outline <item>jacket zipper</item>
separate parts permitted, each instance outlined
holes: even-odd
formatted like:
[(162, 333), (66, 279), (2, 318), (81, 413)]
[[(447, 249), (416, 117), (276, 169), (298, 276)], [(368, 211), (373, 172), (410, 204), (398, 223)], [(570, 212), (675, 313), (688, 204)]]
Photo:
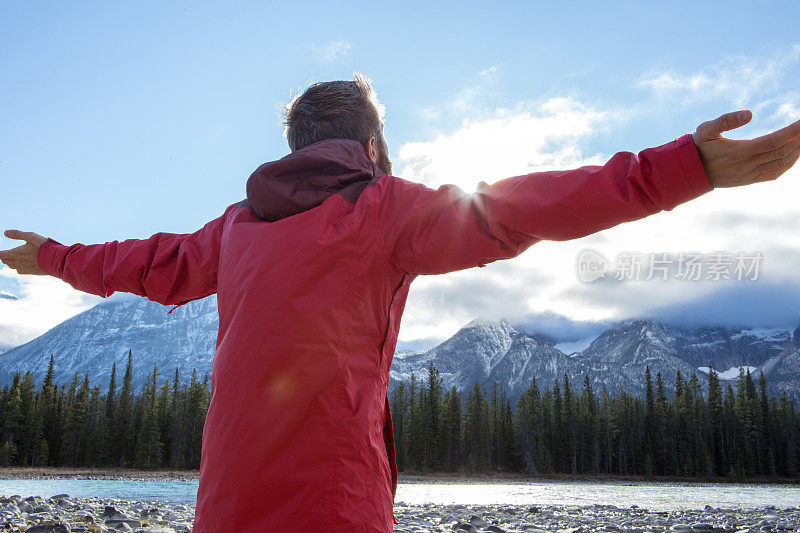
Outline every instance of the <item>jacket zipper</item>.
[(393, 292), (388, 308), (387, 319), (387, 323), (382, 342), (379, 357), (379, 364), (378, 369), (382, 369), (382, 364), (386, 341), (387, 340), (392, 318), (393, 314), (393, 307), (397, 294), (404, 284), (408, 274), (404, 273), (400, 282)]
[(166, 313), (168, 314), (172, 313), (174, 310), (183, 305), (192, 301), (198, 300), (206, 297), (197, 297), (199, 298), (194, 298), (187, 300), (181, 302), (177, 304), (169, 311)]

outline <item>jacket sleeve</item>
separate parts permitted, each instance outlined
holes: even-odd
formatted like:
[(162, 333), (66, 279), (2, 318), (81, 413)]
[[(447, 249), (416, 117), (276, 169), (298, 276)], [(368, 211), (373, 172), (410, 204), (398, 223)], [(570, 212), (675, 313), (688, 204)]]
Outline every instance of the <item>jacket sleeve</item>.
[(132, 239), (90, 245), (78, 244), (66, 246), (50, 238), (39, 247), (37, 262), (44, 273), (57, 277), (79, 290), (106, 298), (116, 291), (133, 293), (163, 304), (180, 304), (216, 293), (218, 263), (221, 239), (226, 217), (237, 204), (233, 204), (227, 208), (223, 215), (207, 223), (195, 233), (185, 234), (158, 233), (147, 239)]
[(423, 185), (389, 176), (378, 216), (378, 227), (393, 264), (405, 272), (420, 274), (438, 274), (473, 267), (516, 256), (538, 241), (545, 240), (560, 241), (579, 238), (622, 223), (642, 218), (700, 196), (713, 188), (702, 165), (691, 135), (687, 134), (669, 143), (634, 154), (629, 152), (616, 153), (604, 166), (587, 166), (572, 170), (541, 172), (507, 178), (492, 184), (480, 182), (475, 193), (468, 195), (455, 185), (445, 185), (433, 190)]

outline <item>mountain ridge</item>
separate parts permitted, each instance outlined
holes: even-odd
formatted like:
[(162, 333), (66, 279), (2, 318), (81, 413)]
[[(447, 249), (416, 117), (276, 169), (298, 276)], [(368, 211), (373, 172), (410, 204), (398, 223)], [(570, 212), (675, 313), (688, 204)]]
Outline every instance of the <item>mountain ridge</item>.
[[(773, 394), (786, 391), (793, 397), (800, 397), (800, 328), (773, 328), (685, 327), (647, 319), (627, 320), (611, 324), (582, 349), (570, 354), (558, 349), (560, 339), (503, 320), (473, 319), (448, 339), (428, 349), (397, 350), (391, 365), (389, 391), (413, 374), (426, 380), (428, 363), (433, 362), (440, 373), (446, 391), (455, 386), (462, 394), (477, 382), (488, 388), (496, 379), (512, 399), (520, 396), (535, 376), (541, 388), (550, 387), (565, 375), (580, 388), (587, 375), (593, 388), (615, 394), (621, 386), (632, 394), (644, 393), (644, 369), (649, 366), (653, 379), (661, 371), (668, 393), (673, 390), (676, 369), (687, 379), (694, 373), (704, 387), (708, 376), (699, 368), (711, 366), (718, 371), (747, 366), (763, 371)], [(43, 379), (51, 354), (55, 358), (56, 384), (68, 383), (76, 372), (89, 374), (91, 383), (107, 387), (113, 362), (117, 363), (117, 384), (121, 383), (129, 349), (133, 352), (134, 386), (139, 389), (157, 363), (161, 381), (172, 380), (177, 366), (182, 382), (196, 369), (200, 377), (211, 372), (218, 322), (215, 295), (186, 304), (167, 314), (169, 308), (137, 296), (110, 298), (88, 310), (65, 321), (35, 339), (0, 354), (0, 386), (9, 383), (16, 372), (32, 371), (37, 384)]]

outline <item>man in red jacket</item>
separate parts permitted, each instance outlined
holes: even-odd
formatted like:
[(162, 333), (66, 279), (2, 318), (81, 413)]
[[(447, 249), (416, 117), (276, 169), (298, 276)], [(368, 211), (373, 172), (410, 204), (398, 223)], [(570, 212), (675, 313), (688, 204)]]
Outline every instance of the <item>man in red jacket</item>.
[(471, 195), (450, 184), (434, 189), (393, 176), (381, 124), (369, 85), (360, 79), (315, 84), (287, 109), (287, 133), (291, 154), (260, 166), (247, 180), (247, 199), (228, 206), (223, 214), (192, 234), (158, 233), (147, 239), (68, 246), (28, 231), (7, 230), (6, 236), (26, 243), (0, 254), (0, 260), (22, 274), (52, 274), (80, 290), (105, 297), (116, 291), (135, 293), (161, 303), (179, 305), (217, 292), (220, 321), (212, 370), (211, 401), (204, 428), (194, 532), (232, 531), (391, 532), (397, 478), (387, 385), (401, 317), (411, 281), (420, 274), (442, 274), (516, 256), (540, 240), (570, 240), (672, 208), (716, 188), (738, 186), (777, 178), (793, 165), (800, 154), (800, 122), (754, 140), (727, 140), (721, 133), (746, 124), (752, 118), (748, 110), (726, 114), (669, 143), (637, 153), (618, 152), (604, 165), (515, 176), (490, 184), (481, 182)]

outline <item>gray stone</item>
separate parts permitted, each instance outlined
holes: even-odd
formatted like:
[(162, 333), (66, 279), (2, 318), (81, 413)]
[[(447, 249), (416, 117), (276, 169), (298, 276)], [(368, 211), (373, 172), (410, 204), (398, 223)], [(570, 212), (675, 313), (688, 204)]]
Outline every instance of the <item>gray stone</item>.
[(91, 514), (85, 511), (81, 511), (73, 515), (73, 520), (88, 523), (95, 523), (96, 521), (95, 517)]
[(57, 522), (47, 522), (41, 524), (35, 525), (26, 530), (27, 533), (71, 533), (71, 529), (68, 524), (65, 524)]
[(475, 515), (474, 515), (469, 519), (469, 523), (474, 526), (479, 528), (487, 526), (488, 524), (482, 517)]
[(123, 519), (117, 519), (106, 519), (105, 522), (106, 526), (111, 527), (118, 529), (123, 524), (127, 525), (130, 528), (138, 528), (142, 525), (140, 520), (136, 519), (129, 518)]
[(114, 519), (118, 518), (120, 519), (131, 518), (122, 512), (117, 510), (114, 506), (106, 505), (101, 516), (108, 519)]

